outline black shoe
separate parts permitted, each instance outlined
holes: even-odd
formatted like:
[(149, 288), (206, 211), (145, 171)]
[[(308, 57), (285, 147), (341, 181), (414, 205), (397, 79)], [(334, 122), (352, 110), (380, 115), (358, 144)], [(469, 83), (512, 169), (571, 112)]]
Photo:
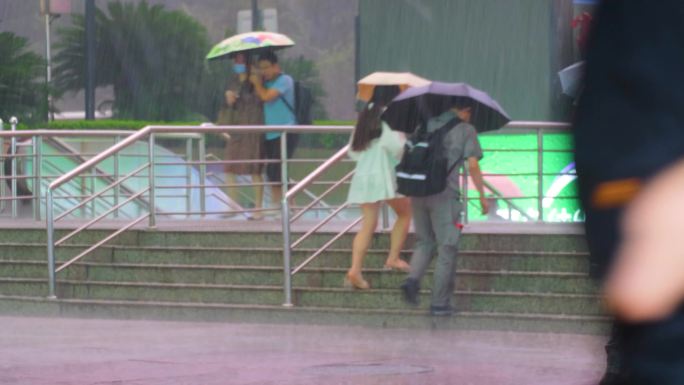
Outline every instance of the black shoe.
[(400, 287), (402, 291), (404, 300), (409, 304), (415, 306), (419, 305), (419, 292), (420, 288), (417, 280), (409, 278), (408, 277)]
[(431, 306), (430, 309), (430, 314), (433, 316), (451, 316), (453, 313), (453, 308), (450, 306)]

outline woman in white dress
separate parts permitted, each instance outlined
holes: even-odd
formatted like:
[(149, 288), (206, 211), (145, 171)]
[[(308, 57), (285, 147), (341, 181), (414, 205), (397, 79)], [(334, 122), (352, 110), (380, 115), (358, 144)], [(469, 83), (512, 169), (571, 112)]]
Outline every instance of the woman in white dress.
[(411, 219), (410, 200), (396, 193), (396, 181), (395, 168), (402, 156), (405, 139), (403, 134), (390, 128), (380, 117), (387, 104), (400, 92), (398, 86), (376, 86), (371, 99), (366, 107), (360, 112), (356, 126), (351, 138), (349, 156), (357, 162), (354, 175), (351, 182), (348, 199), (349, 203), (360, 204), (363, 219), (361, 228), (354, 239), (352, 251), (352, 264), (345, 277), (345, 286), (368, 290), (370, 286), (361, 274), (364, 259), (378, 223), (378, 215), (381, 203), (385, 202), (396, 212), (397, 218), (391, 233), (391, 242), (389, 254), (385, 263), (385, 268), (408, 271), (409, 264), (400, 258), (400, 253), (407, 235)]

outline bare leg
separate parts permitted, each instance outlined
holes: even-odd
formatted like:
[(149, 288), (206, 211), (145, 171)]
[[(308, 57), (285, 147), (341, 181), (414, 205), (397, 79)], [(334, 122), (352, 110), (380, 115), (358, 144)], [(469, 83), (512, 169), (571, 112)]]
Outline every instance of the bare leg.
[(390, 249), (388, 257), (385, 263), (385, 266), (407, 272), (410, 267), (408, 263), (400, 259), (400, 254), (406, 239), (410, 224), (412, 215), (409, 198), (396, 198), (386, 202), (395, 212), (397, 214), (397, 218), (391, 232), (390, 242)]
[[(229, 197), (234, 203), (239, 204), (239, 199), (238, 188), (236, 187), (227, 187), (226, 186), (225, 191)], [(226, 175), (225, 180), (226, 184), (232, 185), (236, 185), (237, 184), (236, 179), (236, 174), (227, 172)], [(232, 212), (232, 207), (231, 210)]]
[[(262, 207), (264, 186), (260, 184), (263, 183), (263, 178), (261, 174), (252, 174), (252, 181), (255, 185), (254, 186), (255, 197), (254, 208), (257, 209), (261, 209)], [(259, 219), (263, 218), (263, 213), (259, 211), (252, 213), (252, 218)]]
[(271, 187), (271, 191), (272, 197), (271, 195), (272, 205), (275, 207), (279, 207), (281, 206), (282, 194), (282, 188), (280, 185), (276, 186), (277, 185), (272, 185)]
[(379, 203), (361, 204), (362, 214), (362, 224), (361, 228), (354, 238), (352, 249), (352, 263), (350, 268), (347, 273), (347, 280), (354, 286), (361, 289), (366, 289), (369, 287), (367, 282), (362, 277), (362, 268), (364, 259), (376, 228), (378, 219)]
[[(282, 204), (282, 187), (283, 186), (280, 185), (276, 186), (271, 186), (272, 188), (271, 193), (272, 191), (272, 203), (275, 207), (280, 208)], [(295, 202), (294, 197), (291, 197), (288, 201), (291, 210), (293, 207)]]

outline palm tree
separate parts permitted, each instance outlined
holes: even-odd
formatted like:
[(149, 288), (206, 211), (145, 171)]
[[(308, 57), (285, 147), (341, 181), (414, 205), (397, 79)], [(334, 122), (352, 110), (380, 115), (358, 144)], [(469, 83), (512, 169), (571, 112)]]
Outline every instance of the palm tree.
[[(115, 115), (120, 118), (156, 120), (176, 120), (187, 119), (203, 111), (202, 85), (207, 83), (204, 79), (208, 76), (204, 58), (210, 47), (209, 38), (205, 27), (183, 12), (166, 10), (162, 5), (150, 5), (144, 0), (136, 4), (113, 1), (107, 4), (107, 12), (97, 9), (96, 14), (96, 86), (113, 86), (115, 99), (113, 105)], [(58, 30), (61, 40), (56, 46), (58, 52), (55, 57), (55, 84), (58, 89), (74, 91), (82, 89), (85, 82), (85, 21), (83, 16), (75, 15), (72, 26)]]
[(44, 72), (45, 64), (43, 58), (28, 50), (28, 40), (9, 32), (1, 32), (0, 37), (0, 84), (0, 116), (6, 120), (11, 116), (17, 116), (23, 121), (32, 121), (39, 120), (45, 116), (45, 109), (47, 105), (45, 94)]

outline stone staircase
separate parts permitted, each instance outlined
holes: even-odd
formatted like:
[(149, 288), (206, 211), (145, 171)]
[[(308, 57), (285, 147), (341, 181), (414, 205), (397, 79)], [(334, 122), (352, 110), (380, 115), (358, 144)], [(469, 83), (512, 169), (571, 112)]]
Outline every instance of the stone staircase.
[[(427, 312), (432, 275), (430, 271), (423, 283), (421, 307), (414, 308), (403, 304), (398, 288), (405, 274), (382, 270), (389, 238), (386, 234), (377, 234), (367, 258), (364, 275), (373, 287), (368, 291), (350, 291), (341, 286), (349, 261), (352, 235), (344, 236), (329, 250), (293, 278), (293, 308), (284, 307), (281, 235), (275, 232), (162, 231), (136, 230), (128, 232), (57, 275), (57, 300), (48, 300), (45, 231), (41, 229), (1, 229), (0, 234), (0, 314), (16, 314), (252, 322), (299, 322), (315, 324), (344, 324), (391, 327), (438, 328), (461, 328), (581, 333), (605, 333), (610, 320), (602, 313), (596, 288), (587, 275), (588, 265), (583, 236), (570, 234), (464, 234), (458, 265), (454, 304), (459, 313), (452, 317), (430, 317)], [(57, 261), (65, 261), (105, 235), (102, 230), (88, 230), (57, 250)], [(302, 262), (316, 247), (329, 239), (329, 235), (322, 234), (313, 236), (293, 253), (294, 263)]]

